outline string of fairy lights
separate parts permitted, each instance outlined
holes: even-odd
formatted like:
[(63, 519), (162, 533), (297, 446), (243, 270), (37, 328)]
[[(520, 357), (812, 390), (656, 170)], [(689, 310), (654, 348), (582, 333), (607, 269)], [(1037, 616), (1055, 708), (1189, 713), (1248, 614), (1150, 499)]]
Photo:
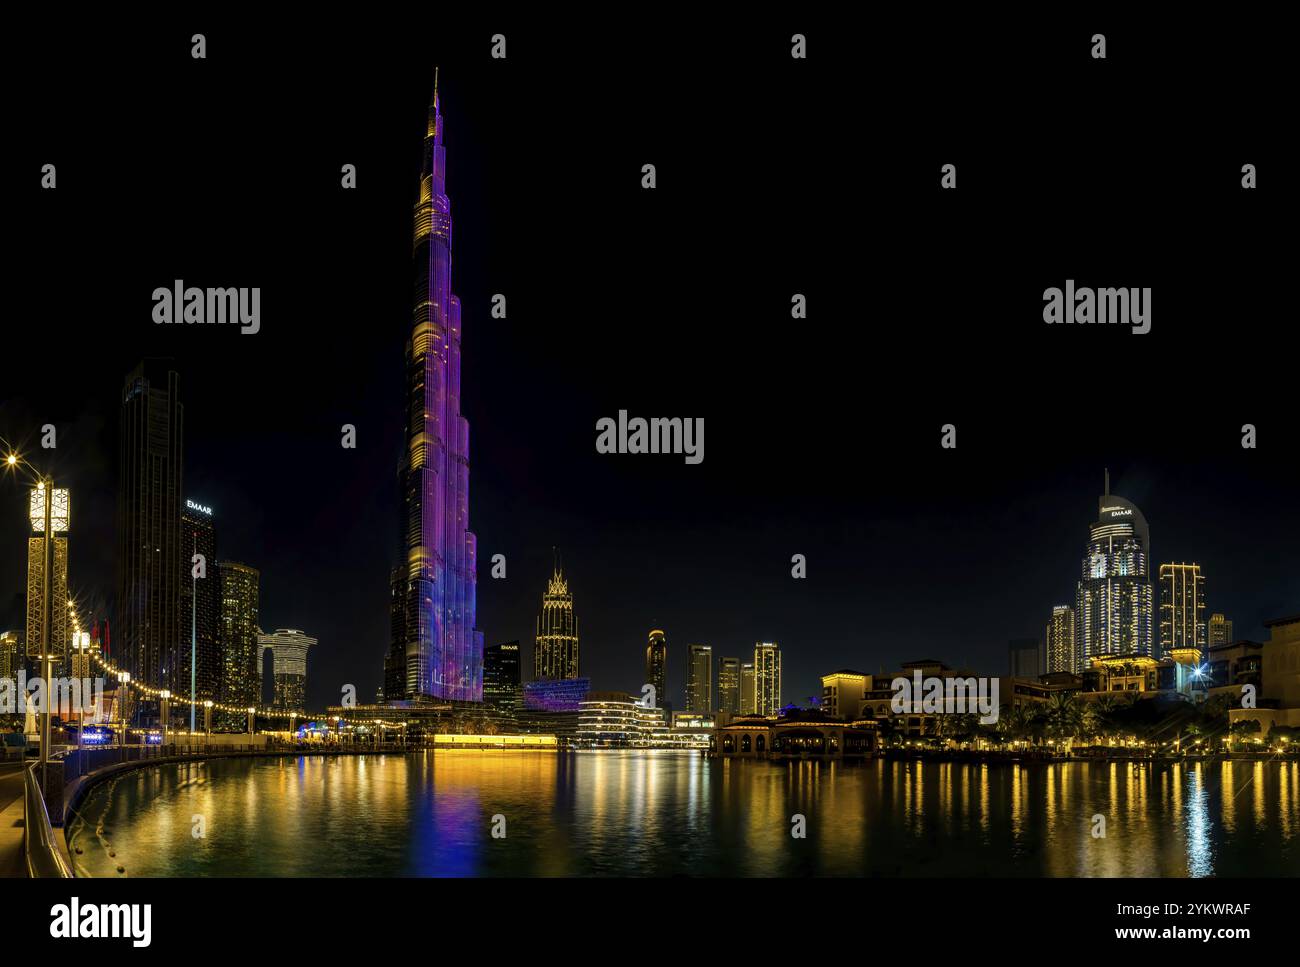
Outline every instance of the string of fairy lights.
[[(210, 699), (192, 698), (181, 692), (152, 686), (136, 679), (96, 652), (88, 652), (88, 658), (109, 677), (151, 699), (164, 699), (182, 705), (190, 704), (223, 712), (247, 715), (252, 714), (274, 719), (301, 720), (326, 719), (342, 724), (382, 725), (391, 727), (392, 723), (384, 723), (380, 720), (359, 719), (355, 722), (345, 716), (330, 716), (265, 707), (231, 705)], [(74, 641), (82, 642), (80, 621), (73, 600), (69, 599), (68, 605), (74, 633)]]

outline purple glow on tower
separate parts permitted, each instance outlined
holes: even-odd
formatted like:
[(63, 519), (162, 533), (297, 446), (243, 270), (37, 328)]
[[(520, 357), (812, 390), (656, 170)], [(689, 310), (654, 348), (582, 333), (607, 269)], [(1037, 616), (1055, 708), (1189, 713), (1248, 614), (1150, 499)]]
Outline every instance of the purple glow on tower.
[(406, 350), (408, 381), (407, 449), (400, 470), (404, 501), (402, 530), (407, 572), (404, 612), (405, 698), (429, 697), (465, 701), (482, 701), (483, 637), (476, 627), (476, 538), (468, 529), (468, 423), (460, 414), (461, 321), (459, 300), (451, 292), (451, 206), (445, 191), (445, 150), (442, 144), (442, 126), (436, 82), (430, 106), (419, 195), (414, 214), (415, 293), (413, 326)]

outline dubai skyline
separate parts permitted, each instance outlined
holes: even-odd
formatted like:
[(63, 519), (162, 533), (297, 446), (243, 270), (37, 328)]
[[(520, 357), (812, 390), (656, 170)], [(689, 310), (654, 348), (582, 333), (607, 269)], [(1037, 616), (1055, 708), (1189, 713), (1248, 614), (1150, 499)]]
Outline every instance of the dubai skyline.
[(417, 954), (467, 933), (537, 954), (533, 893), (573, 915), (579, 949), (638, 953), (644, 918), (610, 903), (625, 886), (639, 911), (673, 907), (790, 941), (820, 939), (807, 916), (917, 933), (925, 911), (973, 938), (1002, 934), (1043, 950), (1126, 938), (1233, 941), (1285, 934), (1286, 881), (1300, 873), (1300, 428), (1288, 316), (1276, 305), (1292, 260), (1275, 240), (1286, 171), (1276, 121), (1286, 33), (1242, 17), (1208, 31), (1192, 16), (1137, 30), (1117, 18), (938, 13), (861, 32), (804, 11), (721, 16), (654, 11), (623, 26), (579, 12), (457, 11), (337, 16), (300, 11), (239, 25), (210, 12), (23, 30), (10, 169), (12, 248), (0, 397), (0, 878), (11, 878), (18, 934), (67, 941), (193, 951), (203, 918), (231, 920), (211, 949), (250, 947), (245, 921), (272, 920), (293, 952)]
[[(1287, 409), (1273, 326), (1238, 326), (1239, 353), (1221, 362), (1234, 391), (1195, 420), (1163, 420), (1157, 402), (1212, 391), (1220, 368), (1208, 316), (1266, 317), (1247, 291), (1229, 312), (1218, 293), (1161, 287), (1161, 319), (1147, 335), (1069, 332), (1041, 323), (1041, 291), (1104, 261), (1128, 279), (1143, 247), (1084, 225), (1049, 251), (1031, 247), (996, 311), (974, 315), (964, 293), (988, 287), (989, 267), (958, 235), (953, 285), (931, 290), (921, 318), (906, 292), (876, 285), (871, 325), (841, 324), (864, 304), (850, 248), (820, 252), (807, 228), (782, 250), (779, 280), (743, 246), (721, 248), (682, 227), (700, 213), (738, 237), (763, 238), (767, 223), (752, 203), (767, 187), (744, 149), (692, 108), (679, 108), (675, 137), (648, 145), (640, 128), (590, 124), (628, 98), (648, 109), (658, 102), (650, 78), (615, 93), (587, 89), (581, 70), (547, 64), (548, 98), (572, 112), (537, 111), (503, 72), (468, 55), (441, 57), (440, 91), (455, 147), (446, 161), (457, 207), (455, 286), (464, 320), (460, 412), (474, 425), (472, 520), (479, 555), (474, 622), (487, 641), (531, 641), (557, 545), (580, 610), (583, 667), (597, 685), (624, 687), (642, 676), (647, 632), (660, 627), (670, 638), (668, 690), (683, 702), (686, 643), (710, 644), (716, 655), (741, 654), (757, 640), (779, 640), (793, 694), (810, 690), (825, 667), (889, 665), (907, 656), (943, 653), (968, 665), (1000, 666), (1007, 639), (1040, 635), (1054, 605), (1075, 603), (1078, 569), (1102, 474), (1153, 523), (1150, 563), (1200, 562), (1209, 610), (1233, 617), (1237, 636), (1255, 639), (1300, 596), (1300, 579), (1282, 568), (1300, 524), (1287, 469), (1300, 437)], [(410, 320), (411, 215), (418, 193), (433, 65), (426, 53), (387, 78), (362, 78), (332, 100), (307, 192), (319, 230), (304, 238), (300, 209), (231, 145), (214, 145), (204, 210), (258, 213), (259, 231), (218, 218), (179, 248), (151, 234), (80, 268), (113, 311), (112, 323), (85, 327), (57, 383), (24, 365), (9, 372), (0, 395), (0, 433), (69, 478), (82, 512), (69, 577), (92, 609), (108, 608), (116, 584), (117, 410), (124, 377), (144, 358), (173, 358), (185, 407), (185, 495), (212, 509), (224, 555), (260, 570), (263, 627), (304, 627), (319, 637), (308, 692), (312, 707), (325, 707), (345, 683), (373, 696), (391, 648), (390, 578), (403, 499), (394, 471), (409, 449), (409, 380), (400, 378)], [(182, 92), (151, 88), (143, 108), (155, 119), (238, 112), (242, 128), (290, 156), (297, 148), (276, 107), (231, 84), (223, 62)], [(201, 285), (243, 280), (263, 287), (261, 330), (153, 325), (148, 294), (177, 278)], [(704, 416), (710, 425), (707, 460), (596, 453), (596, 422), (620, 411)], [(71, 193), (45, 192), (18, 270), (51, 291), (62, 285), (60, 224), (76, 217)], [(705, 194), (641, 190), (639, 167), (653, 153), (662, 172), (691, 164), (690, 142), (725, 164), (729, 177)], [(819, 104), (811, 79), (783, 67), (768, 102), (735, 104), (735, 121), (748, 131)], [(824, 165), (838, 163), (815, 142), (780, 159), (805, 214), (837, 210)], [(1132, 397), (1051, 406), (1062, 390), (1091, 387), (1098, 358), (1141, 374)], [(928, 194), (889, 222), (910, 243), (942, 212)], [(682, 274), (667, 286), (644, 283), (665, 252), (676, 252)], [(790, 294), (809, 290), (810, 322), (790, 333)], [(976, 204), (1006, 194), (1006, 180), (961, 185)], [(304, 279), (328, 282), (327, 310), (297, 297)], [(51, 101), (44, 140), (59, 145), (66, 114)], [(0, 576), (11, 589), (22, 581), (22, 560), (0, 555)], [(22, 603), (11, 593), (0, 605), (6, 628), (20, 623)], [(106, 218), (131, 223), (127, 200), (105, 197)], [(153, 191), (182, 193), (188, 183), (168, 168)], [(102, 158), (103, 177), (136, 183), (115, 158)], [(1055, 159), (1061, 178), (1093, 173), (1084, 163)], [(40, 426), (58, 426), (61, 446), (40, 451)], [(351, 158), (359, 187), (341, 191), (337, 173)], [(958, 425), (957, 450), (939, 449), (940, 426)], [(1259, 426), (1259, 449), (1240, 448), (1241, 425)], [(689, 335), (645, 339), (679, 317)], [(124, 101), (134, 74), (102, 79)], [(791, 555), (807, 556), (808, 579), (790, 579)], [(502, 553), (507, 577), (490, 578), (484, 563)], [(343, 424), (357, 427), (357, 449), (338, 446)], [(163, 120), (163, 136), (183, 137), (183, 123)], [(496, 294), (508, 299), (506, 319), (491, 316)], [(1120, 87), (1097, 95), (1123, 111)], [(564, 205), (597, 192), (602, 206)]]

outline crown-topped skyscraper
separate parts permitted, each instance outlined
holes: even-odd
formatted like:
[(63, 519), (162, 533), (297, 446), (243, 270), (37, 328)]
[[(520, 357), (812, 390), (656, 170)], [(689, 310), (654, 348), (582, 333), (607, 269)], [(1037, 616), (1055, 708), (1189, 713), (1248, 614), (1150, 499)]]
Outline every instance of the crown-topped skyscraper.
[(549, 581), (538, 617), (534, 656), (534, 679), (539, 680), (578, 679), (579, 651), (578, 629), (572, 594), (557, 557), (552, 577)]
[(483, 636), (476, 628), (476, 538), (468, 529), (469, 426), (460, 412), (461, 319), (459, 299), (451, 292), (451, 214), (446, 191), (442, 119), (435, 75), (433, 97), (429, 109), (419, 196), (414, 213), (414, 248), (415, 282), (413, 326), (406, 347), (407, 379), (407, 448), (398, 472), (403, 504), (400, 528), (404, 561), (393, 574), (393, 629), (385, 678), (385, 701), (431, 698), (467, 701), (482, 701)]

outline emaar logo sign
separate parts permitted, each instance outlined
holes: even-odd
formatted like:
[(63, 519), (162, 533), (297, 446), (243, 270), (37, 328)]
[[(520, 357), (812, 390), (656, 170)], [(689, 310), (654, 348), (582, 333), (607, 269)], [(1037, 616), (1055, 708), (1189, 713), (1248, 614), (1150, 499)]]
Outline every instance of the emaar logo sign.
[(212, 516), (212, 510), (210, 506), (206, 506), (187, 499), (186, 504), (186, 508), (208, 516)]

